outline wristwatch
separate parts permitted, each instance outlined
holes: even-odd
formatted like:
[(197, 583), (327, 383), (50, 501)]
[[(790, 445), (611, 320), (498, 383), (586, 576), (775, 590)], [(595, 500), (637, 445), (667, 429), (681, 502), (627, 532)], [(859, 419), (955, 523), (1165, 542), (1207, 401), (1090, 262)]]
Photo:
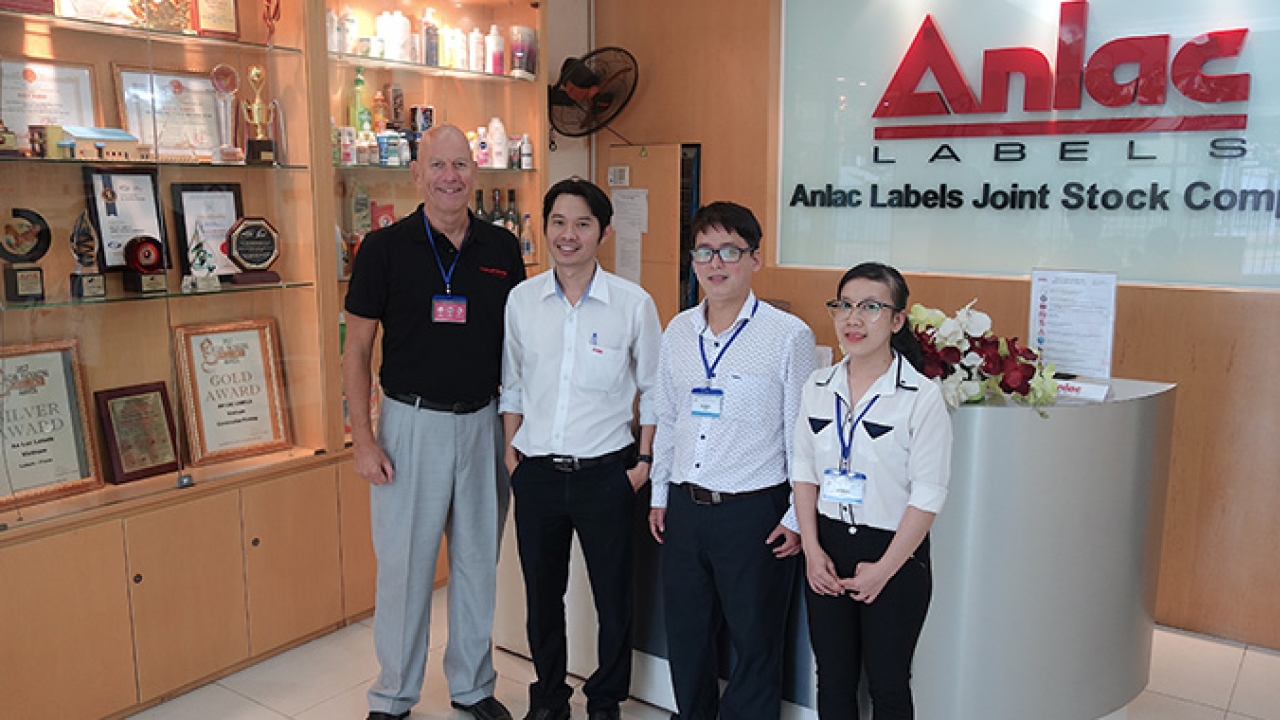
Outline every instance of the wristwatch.
[(638, 454), (636, 457), (636, 463), (644, 463), (653, 464), (653, 456), (650, 454)]

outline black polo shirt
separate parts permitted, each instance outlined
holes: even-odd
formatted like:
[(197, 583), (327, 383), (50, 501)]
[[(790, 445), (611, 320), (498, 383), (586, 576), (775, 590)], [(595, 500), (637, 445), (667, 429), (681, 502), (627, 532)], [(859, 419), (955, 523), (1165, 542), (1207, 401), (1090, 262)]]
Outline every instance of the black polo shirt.
[[(430, 248), (422, 205), (416, 211), (388, 227), (370, 232), (359, 246), (345, 303), (345, 311), (364, 318), (380, 320), (383, 332), (380, 375), (382, 388), (389, 394), (413, 393), (433, 402), (452, 403), (482, 400), (496, 395), (500, 385), (505, 302), (511, 289), (526, 277), (517, 239), (508, 230), (472, 217), (468, 233), (460, 251), (434, 226), (430, 229), (439, 253), (440, 264)], [(451, 283), (452, 295), (467, 298), (467, 320), (465, 324), (432, 323), (432, 297), (446, 294), (441, 264), (446, 271), (460, 253)]]

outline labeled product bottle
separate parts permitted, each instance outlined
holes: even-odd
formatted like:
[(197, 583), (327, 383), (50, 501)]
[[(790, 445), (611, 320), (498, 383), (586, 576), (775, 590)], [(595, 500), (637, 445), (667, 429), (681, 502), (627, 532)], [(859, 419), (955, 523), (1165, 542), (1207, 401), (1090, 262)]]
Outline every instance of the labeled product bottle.
[(358, 18), (354, 14), (349, 6), (345, 6), (338, 20), (338, 51), (347, 54), (355, 54), (360, 34)]
[(363, 129), (367, 122), (372, 127), (372, 116), (365, 98), (365, 81), (362, 68), (357, 66), (349, 113), (349, 122), (352, 127)]
[(534, 230), (532, 220), (530, 214), (526, 213), (523, 217), (520, 236), (520, 242), (521, 252), (525, 263), (527, 264), (536, 262), (536, 247), (534, 239)]
[(377, 136), (372, 130), (370, 125), (366, 122), (357, 136), (356, 146), (357, 150), (357, 164), (362, 165), (371, 165), (378, 164), (378, 149)]
[(514, 235), (520, 235), (520, 216), (518, 213), (515, 195), (516, 191), (509, 188), (507, 208), (504, 217), (504, 227)]
[(468, 52), (468, 69), (473, 72), (484, 72), (485, 66), (485, 56), (484, 52), (485, 44), (485, 37), (477, 26), (469, 33)]
[(520, 169), (525, 170), (533, 170), (533, 159), (532, 146), (527, 133), (522, 136), (520, 143)]
[(477, 220), (488, 221), (489, 218), (484, 209), (483, 200), (483, 190), (478, 188), (475, 192), (475, 205), (472, 212)]
[(341, 48), (339, 40), (338, 21), (338, 16), (336, 12), (333, 8), (327, 8), (325, 12), (326, 44), (326, 50), (329, 52), (340, 52)]
[(381, 90), (377, 90), (374, 96), (372, 114), (372, 126), (376, 133), (383, 133), (387, 128), (388, 106), (385, 96)]
[(505, 128), (500, 118), (494, 117), (490, 120), (487, 130), (490, 152), (490, 161), (488, 166), (497, 169), (508, 169), (508, 158), (507, 137)]
[(521, 140), (513, 135), (508, 137), (508, 168), (513, 169), (520, 169)]
[(491, 154), (487, 128), (480, 126), (477, 130), (477, 137), (476, 154), (475, 159), (478, 167), (483, 168), (490, 168)]
[(489, 219), (492, 224), (502, 227), (505, 227), (505, 215), (501, 209), (501, 188), (494, 188), (492, 192), (493, 197), (492, 204), (492, 211)]
[(498, 25), (493, 24), (485, 40), (486, 72), (496, 75), (505, 75), (505, 40), (499, 32)]
[(341, 159), (340, 134), (335, 119), (331, 116), (330, 121), (331, 127), (330, 134), (332, 161), (334, 165), (340, 164)]
[(421, 38), (423, 45), (421, 53), (422, 64), (434, 67), (440, 65), (439, 52), (440, 45), (439, 28), (434, 18), (435, 8), (427, 8), (424, 12), (421, 22)]

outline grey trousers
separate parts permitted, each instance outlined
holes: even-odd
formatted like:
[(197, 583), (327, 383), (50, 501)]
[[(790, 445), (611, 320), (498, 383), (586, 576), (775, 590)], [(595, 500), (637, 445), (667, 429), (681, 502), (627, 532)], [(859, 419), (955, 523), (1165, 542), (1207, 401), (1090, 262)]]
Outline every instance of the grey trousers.
[(371, 487), (372, 534), (378, 566), (373, 640), (381, 671), (368, 692), (369, 710), (397, 714), (412, 708), (420, 699), (428, 651), (433, 582), (441, 538), (447, 534), (450, 575), (448, 586), (448, 637), (443, 666), (452, 701), (470, 705), (493, 694), (496, 677), (492, 662), (491, 641), (496, 591), (496, 567), (500, 538), (509, 500), (509, 480), (501, 461), (502, 433), (495, 402), (475, 413), (462, 415), (419, 409), (388, 399), (382, 405), (378, 436), (395, 469), (392, 484)]

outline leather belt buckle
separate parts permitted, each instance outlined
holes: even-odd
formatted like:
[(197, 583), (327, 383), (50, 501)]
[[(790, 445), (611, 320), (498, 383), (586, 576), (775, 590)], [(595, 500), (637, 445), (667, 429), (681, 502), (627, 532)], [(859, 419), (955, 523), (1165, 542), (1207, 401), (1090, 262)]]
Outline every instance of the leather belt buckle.
[(562, 472), (574, 472), (582, 469), (577, 458), (570, 456), (551, 456), (550, 459), (553, 469)]
[(695, 504), (704, 505), (718, 505), (722, 503), (724, 499), (720, 492), (711, 490), (690, 484), (689, 489), (690, 495)]

